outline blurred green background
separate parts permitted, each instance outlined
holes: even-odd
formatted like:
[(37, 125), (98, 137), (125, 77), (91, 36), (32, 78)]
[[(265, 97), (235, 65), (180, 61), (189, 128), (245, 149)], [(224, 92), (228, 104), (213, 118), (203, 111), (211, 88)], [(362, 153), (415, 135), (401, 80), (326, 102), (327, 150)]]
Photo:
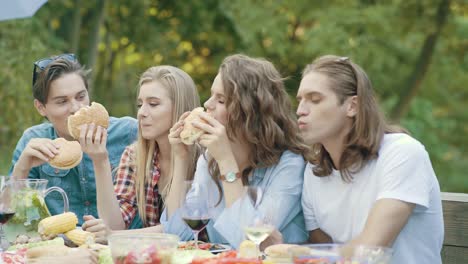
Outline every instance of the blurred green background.
[(10, 165), (12, 152), (24, 129), (42, 121), (32, 104), (31, 83), (33, 64), (36, 59), (66, 52), (75, 52), (82, 63), (93, 69), (91, 93), (92, 100), (103, 103), (113, 116), (136, 115), (136, 89), (139, 74), (152, 65), (169, 64), (181, 67), (194, 78), (204, 101), (208, 97), (211, 83), (223, 58), (229, 54), (242, 53), (271, 60), (288, 79), (285, 84), (294, 101), (302, 68), (319, 55), (334, 54), (350, 57), (367, 71), (388, 117), (406, 127), (414, 137), (423, 142), (429, 152), (443, 191), (468, 193), (468, 155), (466, 150), (468, 126), (468, 2), (464, 0), (389, 0), (385, 1), (369, 0), (297, 0), (293, 1), (255, 0), (195, 0), (187, 1), (111, 0), (50, 0), (32, 18), (0, 21), (0, 152), (0, 174), (6, 174)]

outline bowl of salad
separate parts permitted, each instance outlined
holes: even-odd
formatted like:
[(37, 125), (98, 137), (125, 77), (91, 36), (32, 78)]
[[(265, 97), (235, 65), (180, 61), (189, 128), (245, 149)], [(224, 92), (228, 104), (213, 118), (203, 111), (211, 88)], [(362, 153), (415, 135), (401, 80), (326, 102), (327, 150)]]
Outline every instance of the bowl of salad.
[(159, 263), (163, 264), (167, 263), (171, 263), (171, 259), (174, 252), (177, 248), (179, 240), (179, 237), (175, 235), (162, 233), (140, 233), (123, 232), (111, 234), (108, 238), (109, 245), (114, 263), (119, 264), (142, 264)]
[(369, 246), (359, 245), (351, 247), (352, 246), (346, 246), (339, 244), (311, 244), (307, 245), (294, 246), (289, 249), (289, 253), (292, 258), (294, 264), (333, 264), (342, 263), (365, 264), (389, 264), (390, 262), (393, 251), (391, 248), (374, 246)]

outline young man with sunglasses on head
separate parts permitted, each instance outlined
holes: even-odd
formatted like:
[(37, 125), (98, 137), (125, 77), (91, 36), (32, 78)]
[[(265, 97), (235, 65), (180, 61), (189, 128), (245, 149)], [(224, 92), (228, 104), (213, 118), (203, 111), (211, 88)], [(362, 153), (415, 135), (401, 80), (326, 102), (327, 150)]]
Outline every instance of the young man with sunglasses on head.
[(390, 263), (418, 264), (423, 263), (442, 263), (440, 254), (444, 235), (444, 231), (439, 184), (433, 169), (427, 152), (422, 144), (404, 132), (401, 128), (388, 125), (374, 97), (372, 85), (365, 72), (347, 58), (332, 56), (324, 56), (319, 58), (305, 68), (297, 96), (299, 103), (297, 111), (299, 128), (304, 139), (312, 149), (309, 163), (305, 169), (302, 202), (304, 216), (310, 243), (345, 243), (342, 252), (346, 255), (351, 254), (357, 245), (393, 247), (393, 255)]
[[(34, 63), (33, 80), (33, 87), (34, 105), (40, 115), (46, 118), (47, 122), (28, 128), (18, 142), (13, 154), (12, 166), (9, 174), (16, 179), (28, 178), (33, 179), (48, 179), (48, 186), (58, 186), (65, 190), (69, 198), (70, 210), (78, 215), (80, 225), (83, 222), (83, 216), (90, 215), (97, 217), (95, 177), (92, 160), (85, 150), (81, 163), (72, 169), (62, 170), (52, 167), (46, 162), (60, 151), (52, 141), (54, 138), (62, 137), (68, 140), (74, 140), (68, 131), (67, 118), (81, 108), (90, 104), (88, 89), (88, 71), (82, 67), (73, 54), (64, 54), (50, 58), (42, 59)], [(118, 166), (122, 154), (125, 148), (136, 140), (137, 132), (137, 122), (134, 118), (128, 117), (117, 118), (111, 116), (107, 131), (107, 153), (112, 168)], [(52, 215), (62, 213), (63, 205), (62, 197), (51, 194), (46, 197), (47, 207)]]

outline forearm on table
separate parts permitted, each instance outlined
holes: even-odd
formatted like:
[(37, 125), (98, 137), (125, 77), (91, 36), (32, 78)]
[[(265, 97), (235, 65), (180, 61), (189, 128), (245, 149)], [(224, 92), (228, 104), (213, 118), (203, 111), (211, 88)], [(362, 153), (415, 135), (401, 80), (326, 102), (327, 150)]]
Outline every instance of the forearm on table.
[(98, 162), (94, 162), (94, 168), (96, 184), (97, 207), (99, 216), (111, 230), (120, 230), (125, 229), (125, 225), (120, 208), (120, 206), (115, 194), (114, 189), (110, 164), (109, 160), (105, 159)]

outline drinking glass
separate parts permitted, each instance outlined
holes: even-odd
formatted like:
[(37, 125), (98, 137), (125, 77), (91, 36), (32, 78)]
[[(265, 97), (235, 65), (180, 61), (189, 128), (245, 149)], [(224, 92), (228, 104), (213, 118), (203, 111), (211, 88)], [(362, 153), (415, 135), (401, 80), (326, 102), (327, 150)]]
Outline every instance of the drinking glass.
[(245, 235), (250, 240), (256, 244), (257, 257), (261, 258), (260, 244), (276, 229), (273, 223), (273, 215), (274, 211), (273, 208), (267, 208), (263, 207), (261, 211), (259, 207), (262, 201), (264, 192), (261, 187), (257, 186), (247, 186), (245, 193), (246, 198), (252, 205), (254, 209), (254, 213), (253, 216), (248, 216), (246, 213), (242, 222)]
[(13, 193), (12, 190), (11, 185), (6, 176), (0, 176), (0, 247), (4, 252), (10, 245), (6, 237), (3, 229), (3, 225), (7, 223), (15, 214), (15, 209), (12, 202), (12, 197)]
[(187, 191), (185, 196), (182, 197), (181, 210), (182, 214), (182, 218), (192, 231), (195, 243), (195, 246), (198, 250), (198, 235), (206, 226), (209, 222), (213, 215), (213, 206), (211, 205), (211, 201), (209, 192), (205, 186), (199, 183), (193, 182), (186, 182), (185, 186)]

